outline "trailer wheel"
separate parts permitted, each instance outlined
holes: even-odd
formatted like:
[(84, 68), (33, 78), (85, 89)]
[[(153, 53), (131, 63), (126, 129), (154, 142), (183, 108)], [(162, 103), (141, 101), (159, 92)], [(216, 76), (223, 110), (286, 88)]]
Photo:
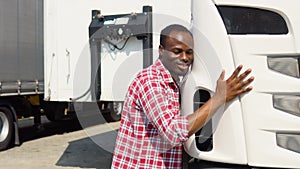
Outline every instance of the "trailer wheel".
[(119, 121), (121, 119), (121, 115), (123, 106), (123, 102), (112, 102), (110, 105), (110, 117), (112, 120), (113, 121)]
[(109, 121), (111, 121), (115, 122), (120, 120), (121, 119), (121, 115), (123, 106), (123, 102), (109, 102), (108, 105), (109, 112), (108, 114), (109, 118), (108, 116)]
[(4, 150), (8, 148), (11, 144), (14, 131), (13, 123), (13, 119), (12, 114), (10, 110), (4, 107), (0, 107), (0, 150)]
[(42, 107), (44, 112), (46, 116), (49, 121), (57, 121), (62, 120), (64, 116), (65, 110), (67, 107), (68, 106), (67, 103), (63, 102), (43, 102)]
[(120, 120), (121, 119), (121, 115), (123, 106), (123, 102), (118, 102), (104, 101), (100, 101), (102, 102), (98, 102), (98, 104), (99, 108), (103, 115), (106, 121), (107, 120), (109, 122), (115, 122)]

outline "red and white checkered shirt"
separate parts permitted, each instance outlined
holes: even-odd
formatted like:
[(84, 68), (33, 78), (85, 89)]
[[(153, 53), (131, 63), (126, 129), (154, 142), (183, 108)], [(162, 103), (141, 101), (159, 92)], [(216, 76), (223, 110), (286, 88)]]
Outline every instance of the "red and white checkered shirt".
[(170, 73), (162, 64), (160, 60), (157, 60), (153, 65), (139, 73), (130, 86), (125, 101), (123, 111), (115, 147), (112, 164), (111, 168), (116, 169), (143, 168), (143, 169), (182, 168), (182, 143), (186, 141), (188, 137), (188, 122), (186, 117), (181, 116), (180, 112), (179, 97), (179, 88), (173, 80)]

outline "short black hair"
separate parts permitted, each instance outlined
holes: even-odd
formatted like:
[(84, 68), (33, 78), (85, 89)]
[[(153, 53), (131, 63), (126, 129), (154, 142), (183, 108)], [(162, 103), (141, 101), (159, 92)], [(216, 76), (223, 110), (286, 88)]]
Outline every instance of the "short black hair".
[(189, 33), (193, 38), (193, 36), (190, 30), (183, 26), (178, 24), (172, 24), (168, 26), (163, 29), (160, 34), (160, 45), (165, 46), (166, 42), (166, 38), (170, 35), (170, 33), (174, 31), (181, 32), (185, 32)]

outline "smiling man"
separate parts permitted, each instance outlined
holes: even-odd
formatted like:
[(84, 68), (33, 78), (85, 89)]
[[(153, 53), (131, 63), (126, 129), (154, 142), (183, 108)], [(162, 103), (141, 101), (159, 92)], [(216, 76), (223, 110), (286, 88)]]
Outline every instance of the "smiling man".
[(186, 28), (179, 25), (172, 25), (162, 30), (160, 38), (159, 54), (159, 58), (162, 63), (176, 81), (178, 80), (178, 76), (184, 76), (187, 72), (194, 59), (193, 47), (194, 47), (193, 37), (192, 35)]
[(141, 168), (154, 169), (168, 168), (172, 169), (177, 168), (182, 168), (182, 145), (187, 139), (204, 125), (205, 121), (213, 115), (219, 107), (243, 93), (250, 91), (252, 87), (245, 87), (255, 79), (252, 77), (244, 80), (251, 71), (250, 68), (240, 75), (238, 74), (243, 66), (239, 66), (227, 80), (224, 80), (225, 72), (222, 72), (217, 82), (217, 87), (215, 95), (200, 108), (192, 114), (185, 117), (180, 114), (180, 89), (178, 85), (181, 76), (186, 75), (194, 58), (194, 54), (193, 50), (194, 44), (192, 33), (186, 28), (180, 25), (175, 24), (168, 26), (162, 30), (160, 37), (159, 58), (154, 64), (140, 72), (133, 81), (129, 87), (125, 100), (119, 129), (111, 168)]

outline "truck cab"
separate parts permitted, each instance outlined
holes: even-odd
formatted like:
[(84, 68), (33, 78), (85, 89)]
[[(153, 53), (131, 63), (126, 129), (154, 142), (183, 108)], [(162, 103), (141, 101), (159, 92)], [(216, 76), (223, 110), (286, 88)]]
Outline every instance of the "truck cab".
[(194, 111), (214, 93), (216, 79), (222, 68), (231, 73), (239, 64), (243, 64), (245, 68), (252, 68), (255, 79), (253, 83), (254, 89), (249, 94), (240, 97), (228, 104), (224, 105), (204, 127), (187, 141), (185, 147), (188, 154), (197, 159), (214, 162), (244, 165), (255, 167), (286, 168), (300, 168), (300, 144), (299, 124), (300, 116), (300, 95), (299, 63), (300, 53), (300, 22), (296, 11), (297, 1), (253, 1), (231, 0), (203, 0), (193, 1), (192, 10), (192, 28), (196, 44), (195, 49), (196, 56), (193, 67), (183, 90), (183, 113), (188, 114)]

